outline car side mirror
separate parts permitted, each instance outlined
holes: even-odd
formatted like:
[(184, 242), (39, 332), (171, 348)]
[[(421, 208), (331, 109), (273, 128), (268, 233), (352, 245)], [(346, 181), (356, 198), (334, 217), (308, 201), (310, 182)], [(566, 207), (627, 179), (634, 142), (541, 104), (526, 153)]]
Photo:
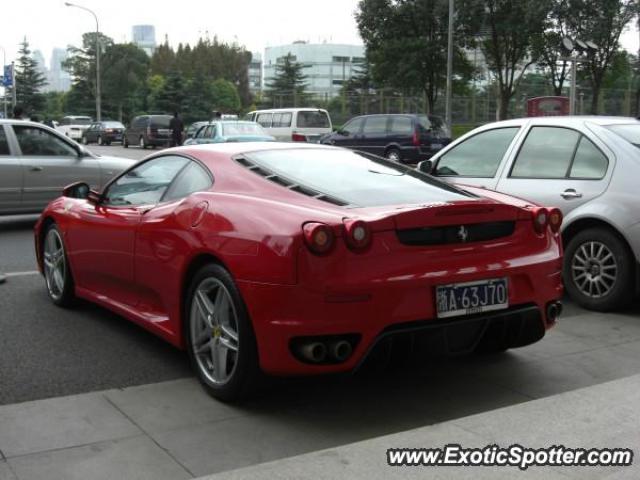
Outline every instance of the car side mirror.
[(431, 174), (433, 170), (433, 162), (430, 160), (425, 160), (418, 163), (417, 167), (420, 172), (428, 174)]
[(87, 199), (90, 193), (90, 186), (85, 182), (76, 182), (69, 185), (64, 188), (62, 194), (64, 197), (80, 199)]
[(98, 205), (102, 200), (102, 195), (94, 190), (90, 190), (87, 197), (87, 201), (92, 205)]

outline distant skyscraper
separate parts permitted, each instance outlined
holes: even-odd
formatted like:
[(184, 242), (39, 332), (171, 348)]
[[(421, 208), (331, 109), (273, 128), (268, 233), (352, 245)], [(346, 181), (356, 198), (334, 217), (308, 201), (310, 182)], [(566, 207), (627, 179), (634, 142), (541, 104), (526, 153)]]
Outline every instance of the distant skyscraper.
[(134, 25), (132, 28), (132, 33), (133, 43), (145, 51), (147, 55), (152, 56), (156, 48), (155, 29), (154, 25)]
[(71, 86), (71, 78), (69, 73), (63, 69), (62, 64), (67, 58), (67, 51), (62, 48), (53, 48), (50, 61), (50, 68), (47, 75), (48, 84), (45, 88), (45, 91), (56, 91), (65, 92), (69, 90)]
[(46, 77), (47, 71), (47, 67), (46, 65), (44, 56), (40, 50), (35, 50), (32, 55), (33, 59), (36, 61), (37, 67), (41, 74)]
[(261, 53), (256, 52), (252, 53), (252, 58), (248, 68), (249, 86), (251, 92), (254, 93), (261, 91), (262, 87), (262, 57)]

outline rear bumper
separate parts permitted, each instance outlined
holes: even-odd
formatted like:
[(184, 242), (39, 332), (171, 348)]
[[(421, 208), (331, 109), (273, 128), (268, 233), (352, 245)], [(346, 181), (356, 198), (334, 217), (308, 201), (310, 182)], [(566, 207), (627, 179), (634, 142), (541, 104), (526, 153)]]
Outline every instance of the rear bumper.
[(153, 146), (169, 146), (171, 143), (171, 138), (164, 138), (152, 137), (147, 139), (147, 144)]

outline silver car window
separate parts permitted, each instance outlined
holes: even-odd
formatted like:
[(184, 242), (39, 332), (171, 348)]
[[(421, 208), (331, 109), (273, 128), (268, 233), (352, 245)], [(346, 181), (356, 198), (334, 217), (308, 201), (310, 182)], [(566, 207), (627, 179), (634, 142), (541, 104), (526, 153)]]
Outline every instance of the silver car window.
[(457, 145), (443, 155), (439, 160), (434, 173), (438, 176), (459, 176), (479, 178), (493, 178), (495, 175), (504, 156), (520, 127), (508, 127), (506, 128), (498, 128), (478, 133)]
[(46, 130), (32, 126), (14, 125), (13, 128), (17, 138), (22, 154), (26, 156), (77, 156), (78, 152), (69, 144)]
[(0, 126), (0, 155), (9, 155), (10, 153), (9, 147), (7, 139), (4, 128), (1, 124)]
[(600, 179), (605, 176), (608, 166), (608, 159), (590, 140), (583, 136), (580, 141), (571, 169), (570, 178), (591, 179)]
[(566, 128), (536, 126), (530, 130), (518, 154), (510, 176), (514, 178), (565, 178), (572, 162), (581, 134), (574, 130)]

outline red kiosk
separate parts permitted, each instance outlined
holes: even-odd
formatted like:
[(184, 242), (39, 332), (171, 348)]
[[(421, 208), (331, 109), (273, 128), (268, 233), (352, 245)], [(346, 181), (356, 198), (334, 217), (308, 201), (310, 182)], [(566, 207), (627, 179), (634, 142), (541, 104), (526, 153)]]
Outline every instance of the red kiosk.
[(570, 102), (568, 97), (560, 96), (544, 96), (528, 99), (527, 102), (527, 116), (531, 117), (536, 116), (554, 116), (569, 115), (570, 111)]

